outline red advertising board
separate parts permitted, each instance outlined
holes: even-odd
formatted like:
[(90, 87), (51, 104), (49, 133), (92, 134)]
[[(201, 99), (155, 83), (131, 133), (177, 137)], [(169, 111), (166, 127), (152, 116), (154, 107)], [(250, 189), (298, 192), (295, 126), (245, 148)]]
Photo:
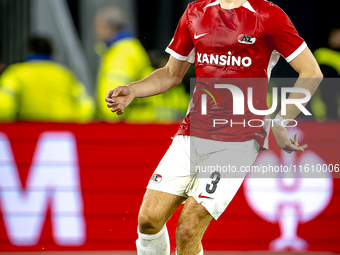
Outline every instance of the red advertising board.
[[(0, 251), (39, 251), (134, 250), (135, 246), (138, 210), (147, 184), (155, 168), (171, 143), (171, 138), (176, 132), (178, 125), (132, 125), (121, 123), (64, 124), (48, 123), (24, 123), (0, 124)], [(340, 251), (340, 191), (340, 180), (332, 177), (340, 163), (340, 122), (334, 121), (319, 123), (312, 121), (301, 122), (292, 132), (298, 132), (300, 139), (310, 147), (303, 153), (284, 154), (277, 148), (274, 137), (270, 137), (270, 151), (260, 152), (256, 166), (276, 165), (295, 166), (306, 171), (306, 165), (320, 168), (320, 176), (300, 181), (278, 178), (269, 179), (247, 178), (239, 191), (223, 215), (208, 228), (203, 240), (205, 250), (229, 250), (238, 251), (259, 250)], [(178, 215), (178, 211), (167, 224), (173, 249), (175, 245), (175, 231)], [(328, 171), (321, 171), (324, 164), (328, 167)]]

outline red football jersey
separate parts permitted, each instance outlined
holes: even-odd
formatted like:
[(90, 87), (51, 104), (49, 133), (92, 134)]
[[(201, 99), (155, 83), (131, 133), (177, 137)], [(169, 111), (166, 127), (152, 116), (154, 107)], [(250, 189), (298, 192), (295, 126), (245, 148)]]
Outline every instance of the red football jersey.
[[(253, 87), (254, 108), (260, 110), (268, 109), (266, 101), (267, 91), (267, 82), (270, 77), (271, 71), (278, 61), (281, 54), (289, 62), (298, 56), (307, 46), (303, 39), (299, 35), (287, 15), (277, 6), (265, 0), (249, 0), (240, 7), (228, 10), (220, 8), (220, 0), (199, 0), (189, 4), (179, 23), (173, 39), (166, 50), (170, 54), (177, 59), (195, 64), (197, 78), (264, 78), (265, 84), (255, 79), (251, 82), (239, 82), (239, 87), (247, 100), (247, 87)], [(243, 116), (234, 116), (232, 109), (232, 94), (227, 90), (218, 93), (221, 103), (218, 107), (216, 101), (208, 97), (208, 110), (207, 115), (202, 115), (201, 109), (200, 94), (213, 90), (214, 82), (197, 82), (196, 88), (203, 84), (205, 88), (195, 90), (188, 114), (182, 123), (177, 134), (186, 135), (191, 135), (203, 138), (221, 141), (239, 142), (256, 139), (262, 147), (267, 134), (262, 127), (251, 127), (240, 125), (234, 125), (226, 124), (217, 128), (213, 126), (212, 119), (225, 119), (240, 123), (254, 119), (264, 119), (264, 116), (258, 116), (251, 113), (246, 102), (244, 106), (245, 112)]]

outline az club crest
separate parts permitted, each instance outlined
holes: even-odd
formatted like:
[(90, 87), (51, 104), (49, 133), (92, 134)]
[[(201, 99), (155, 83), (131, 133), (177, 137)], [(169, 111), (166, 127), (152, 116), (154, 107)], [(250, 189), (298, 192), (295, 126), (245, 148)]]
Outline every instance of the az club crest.
[(151, 178), (151, 181), (155, 183), (160, 183), (162, 180), (162, 176), (158, 174), (154, 174)]
[(245, 34), (240, 34), (238, 37), (238, 42), (244, 44), (254, 44), (256, 42), (256, 38), (254, 37), (253, 39), (251, 36), (243, 35)]

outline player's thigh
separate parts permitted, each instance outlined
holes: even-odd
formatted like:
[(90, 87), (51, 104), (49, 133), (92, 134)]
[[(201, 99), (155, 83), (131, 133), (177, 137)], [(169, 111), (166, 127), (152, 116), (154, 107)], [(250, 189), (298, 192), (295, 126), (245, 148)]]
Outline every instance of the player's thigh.
[(193, 242), (201, 240), (203, 235), (209, 224), (213, 218), (210, 214), (205, 207), (198, 203), (193, 197), (189, 197), (184, 205), (184, 206), (179, 217), (177, 231), (177, 242), (184, 243), (192, 241)]
[(179, 196), (159, 191), (148, 189), (145, 194), (141, 205), (138, 217), (139, 232), (147, 234), (153, 234), (158, 233), (166, 222), (171, 216), (178, 207), (186, 198)]

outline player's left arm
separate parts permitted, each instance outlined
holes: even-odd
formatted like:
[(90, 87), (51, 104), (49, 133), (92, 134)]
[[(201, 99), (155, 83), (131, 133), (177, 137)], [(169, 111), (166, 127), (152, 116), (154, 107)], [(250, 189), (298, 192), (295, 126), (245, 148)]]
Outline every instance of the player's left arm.
[[(312, 96), (314, 94), (322, 80), (323, 76), (318, 64), (308, 46), (300, 55), (290, 62), (290, 64), (299, 74), (299, 78), (296, 83), (294, 87), (297, 88), (303, 88), (309, 90)], [(300, 109), (293, 104), (289, 104), (287, 107), (287, 114), (283, 116), (286, 119), (293, 119), (301, 112)], [(305, 94), (297, 93), (291, 93), (288, 99), (300, 99), (305, 97)], [(282, 116), (280, 111), (279, 115), (280, 114)], [(306, 105), (307, 103), (303, 104)]]
[[(313, 55), (307, 46), (307, 48), (293, 60), (289, 63), (299, 74), (299, 78), (295, 84), (294, 88), (301, 88), (306, 89), (313, 95), (322, 80), (323, 75)], [(291, 154), (294, 151), (303, 151), (308, 146), (306, 145), (299, 146), (298, 138), (296, 134), (293, 141), (289, 139), (287, 129), (281, 126), (274, 122), (272, 129), (273, 133), (278, 144), (279, 148)], [(290, 120), (297, 118), (296, 117), (301, 111), (297, 106), (293, 104), (289, 104), (286, 108), (286, 115), (282, 115), (280, 110), (279, 115), (285, 119)], [(301, 93), (291, 93), (288, 99), (300, 99), (305, 98), (305, 94)], [(308, 103), (305, 103), (304, 106)]]

